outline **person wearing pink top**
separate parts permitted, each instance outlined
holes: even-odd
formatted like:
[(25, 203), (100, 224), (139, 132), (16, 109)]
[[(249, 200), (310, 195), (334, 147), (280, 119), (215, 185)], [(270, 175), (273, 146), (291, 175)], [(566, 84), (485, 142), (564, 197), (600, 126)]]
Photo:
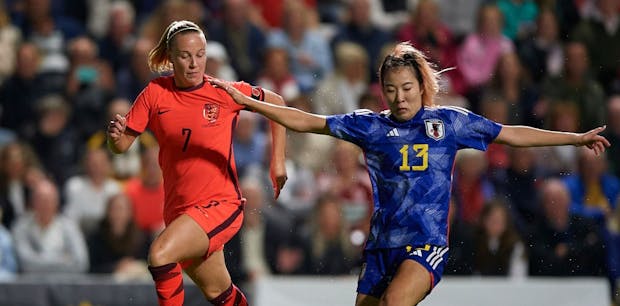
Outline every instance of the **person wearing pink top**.
[(483, 86), (489, 82), (493, 74), (496, 65), (502, 54), (513, 51), (514, 47), (513, 42), (502, 34), (502, 15), (496, 5), (483, 5), (478, 12), (477, 31), (468, 35), (465, 39), (458, 52), (457, 57), (457, 68), (461, 73), (469, 90), (474, 90)]

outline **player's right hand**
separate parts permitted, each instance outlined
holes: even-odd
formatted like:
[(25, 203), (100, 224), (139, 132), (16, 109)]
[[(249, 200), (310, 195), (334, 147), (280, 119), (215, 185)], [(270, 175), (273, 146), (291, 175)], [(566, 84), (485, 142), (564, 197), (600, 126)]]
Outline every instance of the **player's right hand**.
[(222, 89), (232, 97), (235, 102), (241, 105), (245, 105), (246, 103), (247, 96), (246, 96), (228, 82), (219, 79), (213, 78), (212, 78), (208, 81), (214, 86)]
[(126, 118), (116, 113), (115, 118), (115, 119), (110, 121), (109, 123), (107, 132), (109, 137), (112, 141), (116, 142), (120, 139), (126, 128), (127, 122), (126, 123)]

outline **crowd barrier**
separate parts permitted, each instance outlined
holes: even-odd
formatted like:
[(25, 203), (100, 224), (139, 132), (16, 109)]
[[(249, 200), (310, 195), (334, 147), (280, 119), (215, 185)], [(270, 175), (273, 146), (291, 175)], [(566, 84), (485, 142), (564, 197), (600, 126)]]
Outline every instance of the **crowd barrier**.
[[(444, 277), (435, 290), (422, 302), (420, 306), (542, 306), (556, 305), (569, 306), (609, 306), (610, 302), (608, 284), (604, 278), (529, 278), (513, 280), (505, 278), (455, 277)], [(0, 281), (0, 306), (152, 306), (157, 305), (153, 283), (148, 279), (125, 281), (116, 279), (110, 276), (82, 275), (47, 275), (45, 276), (21, 276), (15, 279)], [(326, 277), (269, 277), (260, 279), (253, 287), (246, 289), (253, 306), (354, 306), (356, 277)], [(209, 305), (195, 285), (191, 281), (185, 280), (185, 306)]]

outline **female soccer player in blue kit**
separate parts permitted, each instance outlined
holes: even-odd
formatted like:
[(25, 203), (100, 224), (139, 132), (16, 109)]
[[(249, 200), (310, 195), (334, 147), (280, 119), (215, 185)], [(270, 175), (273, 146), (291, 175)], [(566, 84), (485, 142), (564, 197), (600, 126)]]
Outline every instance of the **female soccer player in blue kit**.
[(438, 73), (432, 69), (423, 54), (408, 43), (400, 43), (384, 60), (379, 72), (382, 90), (390, 109), (380, 113), (361, 110), (347, 114), (320, 116), (288, 107), (276, 106), (247, 97), (226, 83), (214, 79), (212, 83), (224, 89), (236, 102), (260, 113), (292, 130), (330, 135), (354, 143), (363, 149), (373, 189), (374, 207), (370, 232), (364, 251), (364, 264), (359, 277), (356, 302), (356, 306), (385, 305), (413, 306), (421, 301), (440, 280), (448, 255), (448, 213), (453, 163), (457, 150), (465, 148), (484, 150), (492, 142), (521, 147), (563, 145), (587, 146), (598, 154), (611, 144), (599, 134), (606, 127), (600, 127), (581, 134), (543, 130), (525, 126), (501, 125), (462, 108), (447, 106), (435, 106), (433, 101), (438, 89), (437, 81)]

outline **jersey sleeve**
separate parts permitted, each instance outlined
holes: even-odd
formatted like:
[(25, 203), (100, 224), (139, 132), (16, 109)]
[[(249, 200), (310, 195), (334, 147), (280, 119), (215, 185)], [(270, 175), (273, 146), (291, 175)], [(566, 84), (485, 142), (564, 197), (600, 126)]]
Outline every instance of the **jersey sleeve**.
[(454, 130), (456, 137), (456, 141), (459, 149), (468, 148), (472, 148), (485, 151), (489, 144), (493, 142), (501, 130), (502, 125), (465, 109), (459, 108), (455, 108), (449, 111), (452, 121), (452, 127)]
[(141, 133), (146, 129), (148, 125), (152, 107), (151, 106), (151, 96), (152, 86), (150, 83), (138, 96), (134, 102), (130, 110), (126, 116), (127, 120), (127, 127), (136, 132)]
[(327, 124), (332, 135), (337, 138), (351, 142), (360, 146), (364, 146), (367, 135), (372, 132), (373, 129), (370, 123), (369, 117), (372, 112), (368, 110), (358, 110), (351, 113), (327, 116)]
[[(233, 82), (232, 85), (243, 93), (244, 95), (249, 96), (255, 99), (260, 101), (264, 101), (265, 99), (265, 94), (264, 89), (258, 86), (254, 86), (248, 83), (244, 82), (240, 81), (242, 82)], [(231, 102), (235, 103), (234, 101)]]

